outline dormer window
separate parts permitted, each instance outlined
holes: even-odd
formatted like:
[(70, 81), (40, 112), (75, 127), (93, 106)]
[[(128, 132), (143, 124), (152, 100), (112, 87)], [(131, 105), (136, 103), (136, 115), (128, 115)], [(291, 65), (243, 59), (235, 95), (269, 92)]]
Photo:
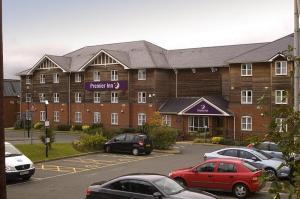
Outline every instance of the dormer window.
[(275, 64), (275, 74), (278, 75), (287, 75), (287, 61), (276, 61)]
[(139, 69), (138, 72), (138, 80), (146, 80), (146, 69)]
[(248, 63), (246, 64), (242, 64), (241, 67), (241, 76), (252, 76), (252, 64)]

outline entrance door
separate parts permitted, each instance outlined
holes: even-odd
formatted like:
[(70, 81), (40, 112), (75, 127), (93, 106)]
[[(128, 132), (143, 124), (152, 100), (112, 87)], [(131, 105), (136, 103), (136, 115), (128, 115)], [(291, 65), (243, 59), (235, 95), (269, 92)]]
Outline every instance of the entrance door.
[(204, 116), (190, 116), (189, 119), (189, 132), (208, 132), (209, 128), (208, 130), (208, 117)]

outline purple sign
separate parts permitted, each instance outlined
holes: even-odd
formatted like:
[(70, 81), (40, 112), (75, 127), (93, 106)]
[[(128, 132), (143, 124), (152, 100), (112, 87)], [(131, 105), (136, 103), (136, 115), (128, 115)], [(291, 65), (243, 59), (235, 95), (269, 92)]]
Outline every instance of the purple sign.
[(97, 82), (86, 82), (85, 85), (85, 89), (89, 91), (108, 91), (119, 90), (123, 90), (123, 91), (128, 89), (128, 85), (127, 81), (101, 81)]
[(218, 110), (210, 105), (204, 101), (202, 101), (195, 106), (186, 111), (185, 112), (185, 113), (194, 114), (210, 115), (214, 115), (219, 114), (217, 115), (222, 115), (223, 113)]

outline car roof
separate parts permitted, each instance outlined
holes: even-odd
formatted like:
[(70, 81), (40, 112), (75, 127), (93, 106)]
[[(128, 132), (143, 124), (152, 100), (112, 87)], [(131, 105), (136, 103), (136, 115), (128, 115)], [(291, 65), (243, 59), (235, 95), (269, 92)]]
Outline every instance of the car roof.
[(213, 158), (215, 159), (210, 159), (204, 162), (218, 162), (233, 163), (240, 163), (244, 162), (244, 161), (237, 158)]
[(136, 180), (140, 180), (153, 181), (166, 177), (166, 176), (158, 174), (144, 173), (136, 173), (132, 174), (129, 174), (122, 176), (119, 177), (114, 180), (127, 180), (131, 179)]
[(232, 149), (240, 150), (240, 149), (248, 151), (253, 151), (253, 149), (245, 147), (226, 147), (228, 148), (224, 148), (217, 151), (216, 152), (225, 150)]

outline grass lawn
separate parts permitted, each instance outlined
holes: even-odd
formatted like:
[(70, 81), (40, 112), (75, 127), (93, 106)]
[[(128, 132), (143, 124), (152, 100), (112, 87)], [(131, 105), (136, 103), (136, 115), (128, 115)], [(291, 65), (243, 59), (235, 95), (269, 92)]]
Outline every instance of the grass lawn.
[(47, 160), (73, 155), (80, 154), (82, 153), (74, 149), (70, 143), (54, 143), (53, 145), (52, 143), (52, 148), (48, 153), (48, 158), (45, 157), (45, 145), (43, 144), (21, 144), (15, 145), (16, 147), (30, 159), (33, 161), (36, 161)]

